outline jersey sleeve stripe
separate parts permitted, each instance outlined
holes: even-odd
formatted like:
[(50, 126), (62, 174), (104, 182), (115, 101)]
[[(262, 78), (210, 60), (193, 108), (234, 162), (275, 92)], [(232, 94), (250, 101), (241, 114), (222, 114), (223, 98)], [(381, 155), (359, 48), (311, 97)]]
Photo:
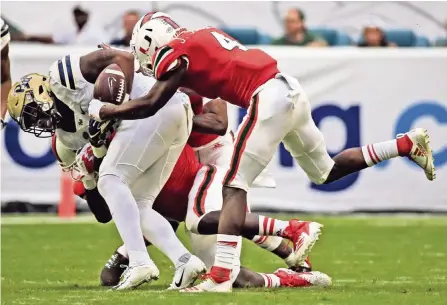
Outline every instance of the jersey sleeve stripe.
[(67, 74), (69, 82), (70, 89), (74, 90), (76, 89), (72, 69), (70, 58), (70, 56), (66, 56), (65, 58), (65, 62), (66, 66)]
[(8, 26), (5, 26), (7, 27), (1, 29), (1, 38), (2, 38), (8, 34), (9, 33)]
[(66, 87), (66, 83), (64, 71), (63, 66), (62, 60), (59, 60), (58, 63), (58, 69), (60, 81), (62, 85), (62, 86)]
[(163, 60), (169, 56), (170, 54), (174, 52), (174, 50), (170, 48), (163, 52), (159, 58), (158, 64), (154, 67), (154, 74), (157, 79), (166, 71), (161, 71), (163, 70), (163, 66), (165, 66)]
[(153, 68), (154, 72), (160, 62), (163, 55), (171, 49), (169, 46), (165, 46), (161, 48), (160, 48), (155, 55), (153, 62)]

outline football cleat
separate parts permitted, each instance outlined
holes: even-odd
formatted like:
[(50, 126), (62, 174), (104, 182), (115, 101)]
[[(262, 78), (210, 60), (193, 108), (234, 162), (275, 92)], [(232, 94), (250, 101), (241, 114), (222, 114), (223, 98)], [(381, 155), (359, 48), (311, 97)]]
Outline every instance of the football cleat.
[(145, 283), (148, 283), (159, 278), (159, 271), (155, 264), (152, 264), (129, 267), (125, 270), (121, 277), (120, 282), (111, 289), (115, 290), (125, 290), (134, 289)]
[(309, 253), (312, 249), (315, 243), (319, 238), (323, 225), (316, 222), (304, 221), (300, 221), (295, 219), (289, 220), (289, 224), (286, 228), (282, 233), (282, 237), (286, 238), (293, 242), (294, 255), (296, 255), (296, 265), (301, 265), (305, 260)]
[(308, 272), (312, 271), (312, 267), (308, 256), (303, 263), (299, 264), (297, 264), (296, 257), (293, 253), (293, 257), (294, 261), (290, 262), (289, 260), (289, 267), (288, 269), (299, 273), (304, 272)]
[(279, 268), (274, 274), (279, 277), (280, 281), (281, 287), (307, 287), (311, 286), (326, 287), (330, 286), (332, 283), (332, 279), (327, 275), (323, 273), (317, 271), (307, 272), (303, 272), (299, 273), (285, 268)]
[(197, 257), (188, 253), (186, 253), (181, 257), (176, 265), (174, 277), (172, 282), (168, 290), (177, 290), (189, 287), (202, 275), (206, 273), (206, 267), (204, 263)]
[(207, 274), (203, 277), (204, 281), (195, 286), (187, 288), (181, 289), (180, 292), (189, 293), (211, 292), (217, 292), (221, 293), (232, 292), (232, 281), (230, 280), (219, 283), (215, 282), (212, 277), (208, 274)]
[(397, 138), (407, 137), (411, 142), (412, 146), (411, 150), (408, 155), (408, 158), (415, 163), (424, 170), (426, 176), (428, 180), (433, 181), (436, 177), (434, 162), (434, 159), (432, 154), (432, 150), (430, 146), (430, 141), (429, 136), (426, 129), (420, 128), (416, 128), (404, 134), (398, 134)]
[(118, 252), (116, 250), (105, 265), (101, 272), (100, 281), (102, 286), (114, 286), (118, 284), (123, 273), (128, 266), (129, 262), (128, 258), (125, 257)]

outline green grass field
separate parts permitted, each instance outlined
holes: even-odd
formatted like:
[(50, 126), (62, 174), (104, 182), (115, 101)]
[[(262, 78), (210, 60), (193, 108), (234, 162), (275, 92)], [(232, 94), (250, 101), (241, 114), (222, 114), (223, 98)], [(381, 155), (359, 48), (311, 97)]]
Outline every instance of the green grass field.
[[(110, 291), (99, 286), (99, 272), (119, 242), (118, 235), (113, 224), (102, 225), (87, 221), (79, 223), (44, 223), (49, 219), (29, 218), (25, 219), (14, 217), (2, 217), (2, 287), (1, 304), (31, 304), (35, 305), (70, 304), (108, 304), (222, 304), (240, 305), (261, 304), (301, 304), (305, 305), (322, 304), (361, 305), (365, 304), (378, 305), (388, 304), (409, 305), (447, 305), (447, 216), (439, 216), (315, 217), (305, 216), (320, 221), (325, 225), (324, 234), (314, 249), (311, 256), (314, 269), (327, 273), (333, 277), (333, 286), (328, 289), (315, 288), (240, 290), (235, 290), (233, 294), (182, 294), (165, 291), (171, 280), (172, 274), (168, 260), (154, 249), (149, 251), (161, 270), (161, 277), (159, 281), (141, 287), (136, 291), (122, 292)], [(270, 272), (282, 266), (282, 262), (272, 255), (246, 242), (243, 251), (243, 264), (258, 271)], [(179, 230), (182, 240), (185, 235)]]

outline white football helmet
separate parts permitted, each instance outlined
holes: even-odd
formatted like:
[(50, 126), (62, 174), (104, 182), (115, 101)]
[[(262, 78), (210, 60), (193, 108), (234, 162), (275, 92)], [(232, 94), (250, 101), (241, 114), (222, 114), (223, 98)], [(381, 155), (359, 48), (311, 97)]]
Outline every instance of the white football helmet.
[(169, 15), (161, 12), (156, 12), (147, 14), (138, 21), (134, 27), (130, 44), (133, 53), (137, 59), (141, 68), (144, 73), (148, 73), (151, 68), (151, 60), (157, 49), (173, 40), (180, 27), (173, 21)]

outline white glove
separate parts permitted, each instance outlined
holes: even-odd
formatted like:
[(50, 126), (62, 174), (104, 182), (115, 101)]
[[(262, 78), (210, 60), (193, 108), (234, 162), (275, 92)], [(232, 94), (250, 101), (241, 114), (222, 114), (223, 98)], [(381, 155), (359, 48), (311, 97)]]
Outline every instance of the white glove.
[(89, 104), (88, 111), (91, 118), (99, 122), (102, 122), (102, 120), (100, 117), (100, 109), (108, 103), (101, 102), (101, 101), (96, 99), (92, 99), (92, 100)]
[(76, 168), (79, 173), (81, 177), (84, 176), (93, 175), (95, 174), (94, 163), (94, 155), (90, 143), (87, 143), (77, 154), (75, 160)]

